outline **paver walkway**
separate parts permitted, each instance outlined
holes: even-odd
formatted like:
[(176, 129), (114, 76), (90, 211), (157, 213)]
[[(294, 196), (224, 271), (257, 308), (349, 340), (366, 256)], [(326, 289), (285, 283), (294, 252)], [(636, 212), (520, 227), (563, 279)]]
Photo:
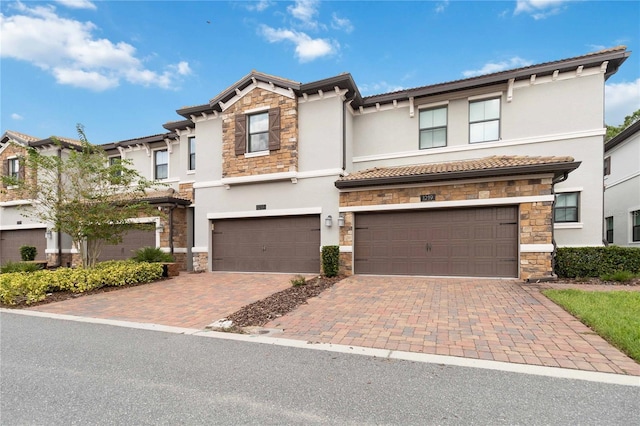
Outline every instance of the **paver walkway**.
[(640, 375), (640, 365), (619, 351), (569, 314), (542, 295), (538, 286), (510, 280), (458, 279), (437, 279), (418, 277), (353, 276), (344, 280), (291, 313), (269, 323), (265, 327), (285, 329), (280, 337), (319, 342), (416, 352), (613, 373)]
[(35, 311), (99, 318), (158, 324), (190, 328), (203, 328), (215, 321), (225, 317), (247, 305), (291, 286), (290, 280), (294, 275), (281, 274), (209, 273), (191, 274), (183, 272), (177, 277), (155, 283), (71, 299), (30, 308)]

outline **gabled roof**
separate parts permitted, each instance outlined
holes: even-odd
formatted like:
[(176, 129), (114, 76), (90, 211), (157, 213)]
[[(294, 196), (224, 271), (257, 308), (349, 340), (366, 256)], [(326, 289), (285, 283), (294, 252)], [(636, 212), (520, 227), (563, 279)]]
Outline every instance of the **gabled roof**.
[(353, 173), (343, 177), (334, 183), (339, 189), (348, 188), (397, 184), (420, 183), (437, 181), (518, 175), (536, 173), (552, 173), (557, 177), (575, 170), (581, 163), (575, 162), (573, 157), (556, 157), (504, 156), (493, 156), (483, 158), (450, 162), (425, 164), (391, 167), (378, 167)]
[(605, 152), (609, 151), (626, 140), (632, 136), (636, 133), (640, 131), (640, 120), (637, 121), (630, 125), (622, 131), (617, 135), (605, 143)]
[(105, 150), (115, 149), (118, 147), (122, 147), (133, 146), (141, 144), (147, 144), (157, 142), (163, 142), (167, 139), (175, 139), (177, 134), (170, 132), (168, 133), (164, 133), (146, 136), (119, 141), (100, 145), (101, 148)]
[(23, 145), (27, 145), (31, 142), (34, 142), (38, 140), (36, 137), (10, 130), (7, 130), (3, 135), (1, 139), (0, 138), (0, 143), (5, 143), (9, 141), (9, 140), (13, 140)]
[(5, 143), (11, 140), (15, 141), (25, 146), (38, 147), (59, 143), (66, 148), (76, 149), (82, 145), (81, 141), (64, 137), (52, 136), (46, 139), (42, 139), (11, 130), (7, 130), (0, 140), (0, 143)]

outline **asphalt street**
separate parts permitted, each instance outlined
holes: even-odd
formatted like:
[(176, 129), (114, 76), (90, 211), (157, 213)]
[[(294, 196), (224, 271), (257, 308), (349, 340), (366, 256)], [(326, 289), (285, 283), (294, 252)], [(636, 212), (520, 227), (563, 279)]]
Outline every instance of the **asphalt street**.
[(626, 386), (488, 370), (311, 350), (263, 344), (18, 315), (3, 312), (0, 317), (0, 425), (63, 425), (254, 424), (359, 424), (423, 425), (430, 424), (635, 424), (640, 416), (640, 387)]

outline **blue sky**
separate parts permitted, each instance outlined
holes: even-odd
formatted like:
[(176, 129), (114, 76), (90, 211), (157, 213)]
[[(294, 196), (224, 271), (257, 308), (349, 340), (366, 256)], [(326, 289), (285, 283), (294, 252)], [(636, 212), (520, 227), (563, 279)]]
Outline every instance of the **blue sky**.
[(165, 132), (162, 123), (180, 119), (174, 110), (186, 106), (203, 104), (253, 69), (304, 83), (350, 72), (364, 96), (447, 81), (581, 55), (621, 44), (633, 52), (617, 74), (608, 80), (606, 90), (606, 124), (620, 125), (625, 116), (640, 108), (640, 1), (523, 0), (511, 1), (268, 1), (92, 1), (88, 0), (10, 1), (0, 2), (1, 108), (1, 132), (12, 130), (43, 138), (53, 135), (75, 137), (75, 123), (83, 123), (90, 142), (105, 143)]

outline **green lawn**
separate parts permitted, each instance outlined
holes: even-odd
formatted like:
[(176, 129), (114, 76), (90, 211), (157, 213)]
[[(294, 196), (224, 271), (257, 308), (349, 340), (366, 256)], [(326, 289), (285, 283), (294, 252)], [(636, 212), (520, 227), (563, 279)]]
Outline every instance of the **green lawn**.
[(544, 290), (543, 294), (575, 316), (609, 342), (635, 360), (640, 362), (640, 292), (611, 291), (611, 292), (584, 291), (572, 289), (565, 290)]

